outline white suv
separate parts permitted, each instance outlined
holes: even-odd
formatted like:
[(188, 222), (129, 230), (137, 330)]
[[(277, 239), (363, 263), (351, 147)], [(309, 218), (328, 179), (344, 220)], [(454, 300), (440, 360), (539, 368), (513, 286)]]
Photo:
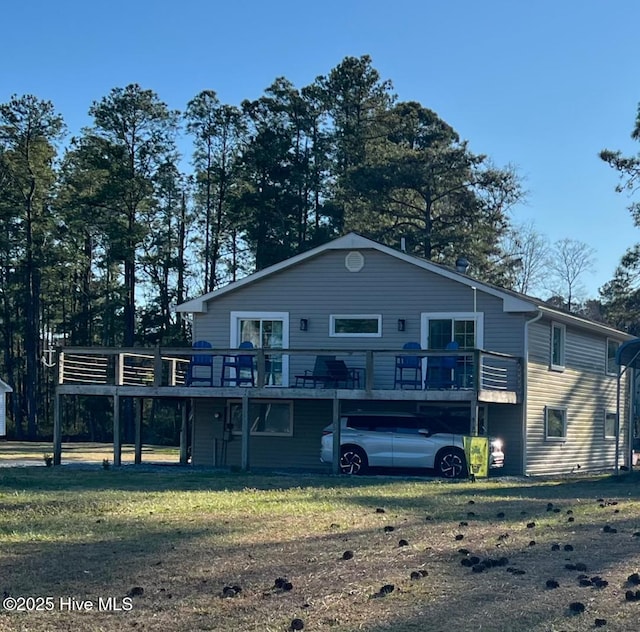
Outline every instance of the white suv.
[[(361, 474), (369, 467), (426, 468), (435, 470), (441, 477), (452, 478), (467, 476), (467, 465), (464, 450), (463, 435), (449, 432), (436, 420), (432, 420), (424, 416), (408, 413), (355, 412), (341, 416), (341, 442), (340, 471), (345, 474)], [(332, 424), (323, 429), (321, 448), (321, 462), (333, 463), (333, 439)], [(502, 467), (505, 462), (500, 439), (490, 439), (490, 468)]]

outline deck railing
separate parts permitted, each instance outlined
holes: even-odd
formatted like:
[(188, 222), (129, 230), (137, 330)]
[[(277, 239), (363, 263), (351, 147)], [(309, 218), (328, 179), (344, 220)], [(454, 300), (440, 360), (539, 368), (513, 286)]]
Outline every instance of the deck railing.
[[(456, 383), (447, 388), (522, 392), (522, 363), (519, 357), (478, 349), (461, 351), (329, 349), (260, 349), (250, 350), (228, 349), (152, 348), (60, 347), (58, 351), (58, 384), (63, 385), (100, 385), (166, 387), (187, 386), (192, 355), (212, 356), (210, 372), (214, 377), (211, 383), (213, 388), (219, 388), (223, 355), (253, 355), (256, 369), (255, 384), (256, 388), (275, 386), (283, 388), (308, 387), (323, 388), (328, 385), (322, 382), (302, 381), (296, 378), (312, 372), (316, 356), (330, 356), (344, 360), (357, 378), (349, 384), (339, 384), (340, 388), (394, 390), (396, 357), (403, 355), (423, 358), (423, 369), (419, 389), (440, 388), (437, 383), (431, 386), (429, 378), (430, 360), (432, 365), (445, 356), (456, 358), (452, 375)], [(277, 372), (272, 368), (278, 366)]]

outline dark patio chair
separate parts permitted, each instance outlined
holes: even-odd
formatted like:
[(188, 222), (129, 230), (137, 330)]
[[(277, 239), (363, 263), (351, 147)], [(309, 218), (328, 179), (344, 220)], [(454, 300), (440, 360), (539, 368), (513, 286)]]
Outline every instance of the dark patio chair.
[[(224, 355), (222, 365), (220, 385), (223, 386), (227, 385), (242, 386), (242, 385), (255, 387), (255, 365), (253, 355), (247, 354), (238, 354), (234, 355)], [(253, 349), (254, 347), (250, 341), (244, 341), (239, 345), (238, 349)]]
[(328, 374), (326, 385), (335, 388), (340, 388), (341, 383), (344, 388), (359, 388), (359, 372), (355, 369), (347, 367), (344, 361), (340, 360), (327, 360), (326, 363)]
[[(422, 364), (423, 358), (419, 356), (401, 355), (396, 357), (395, 362), (395, 367), (394, 388), (398, 388), (402, 389), (406, 386), (415, 389), (422, 389)], [(402, 346), (406, 350), (413, 349), (421, 349), (420, 343), (415, 342), (408, 342)]]
[[(427, 374), (425, 382), (425, 388), (438, 389), (459, 388), (458, 376), (456, 369), (459, 360), (458, 356), (452, 355), (447, 356), (436, 356), (428, 358), (427, 369)], [(455, 350), (459, 349), (459, 343), (452, 341), (446, 345), (445, 350)]]
[(307, 370), (304, 374), (295, 376), (296, 380), (295, 385), (305, 387), (309, 385), (313, 388), (318, 388), (319, 385), (323, 387), (334, 388), (359, 388), (360, 384), (360, 374), (358, 369), (347, 367), (344, 361), (340, 360), (336, 360), (335, 356), (317, 356), (315, 362), (314, 368), (312, 372)]
[(305, 370), (303, 374), (295, 376), (295, 387), (307, 387), (308, 385), (312, 388), (317, 388), (318, 384), (325, 385), (330, 378), (326, 362), (329, 361), (335, 361), (336, 357), (333, 355), (320, 355), (315, 357), (315, 362), (313, 370)]
[[(186, 384), (189, 386), (202, 382), (209, 386), (213, 386), (214, 377), (213, 376), (213, 360), (214, 356), (210, 354), (195, 354), (191, 356), (186, 378)], [(200, 340), (193, 343), (192, 349), (212, 349), (212, 345), (209, 342)]]

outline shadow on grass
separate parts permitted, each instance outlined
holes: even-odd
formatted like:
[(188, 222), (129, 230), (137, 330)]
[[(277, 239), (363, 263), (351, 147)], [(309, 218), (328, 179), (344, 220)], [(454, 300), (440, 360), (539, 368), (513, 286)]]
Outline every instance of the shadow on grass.
[[(587, 564), (588, 572), (605, 576), (622, 568), (622, 577), (636, 569), (640, 551), (640, 538), (634, 537), (640, 516), (624, 514), (613, 514), (618, 505), (599, 506), (597, 498), (636, 498), (636, 477), (539, 482), (464, 483), (376, 477), (267, 476), (196, 471), (139, 472), (126, 470), (94, 471), (25, 469), (0, 473), (0, 502), (3, 510), (22, 509), (6, 492), (36, 489), (162, 491), (317, 489), (319, 498), (329, 487), (340, 491), (335, 500), (353, 505), (333, 531), (329, 516), (314, 515), (313, 536), (301, 531), (297, 539), (283, 537), (277, 528), (276, 513), (264, 515), (276, 525), (244, 547), (225, 544), (216, 536), (231, 536), (242, 528), (242, 524), (218, 524), (222, 516), (211, 514), (212, 522), (196, 528), (188, 526), (188, 516), (172, 526), (139, 516), (124, 520), (88, 513), (78, 532), (85, 541), (33, 542), (4, 545), (0, 573), (0, 588), (14, 595), (39, 594), (74, 595), (124, 594), (135, 584), (155, 581), (156, 591), (170, 585), (178, 613), (187, 620), (195, 615), (190, 607), (181, 611), (180, 600), (198, 600), (212, 610), (223, 603), (232, 617), (231, 606), (265, 602), (263, 594), (278, 575), (288, 575), (296, 588), (302, 584), (312, 603), (339, 603), (335, 617), (352, 607), (370, 613), (365, 629), (374, 632), (405, 630), (484, 629), (499, 631), (556, 629), (579, 629), (577, 619), (567, 617), (566, 604), (580, 596), (592, 610), (605, 607), (607, 599), (622, 611), (635, 606), (624, 602), (624, 586), (620, 581), (603, 591), (577, 588), (576, 573), (563, 568), (568, 560)], [(502, 568), (493, 568), (479, 576), (461, 566), (454, 535), (458, 520), (467, 520), (465, 544), (482, 556), (497, 551), (508, 556), (511, 564), (527, 572), (517, 577)], [(238, 601), (215, 600), (223, 585), (238, 581), (245, 589)], [(342, 550), (354, 546), (358, 573), (344, 578), (348, 568), (340, 558)], [(386, 580), (396, 584), (397, 591), (381, 600), (368, 598)], [(566, 512), (574, 503), (589, 507), (589, 514), (569, 524)], [(419, 583), (409, 581), (409, 570), (423, 564), (432, 572)], [(571, 542), (574, 552), (551, 551), (550, 541)], [(546, 591), (544, 583), (551, 572), (561, 583), (560, 591)], [(411, 546), (399, 550), (396, 542), (408, 532)], [(562, 513), (546, 512), (546, 502), (559, 503)], [(358, 529), (348, 526), (354, 515), (368, 525)], [(495, 547), (506, 528), (511, 534), (501, 549)], [(399, 527), (392, 536), (382, 533), (385, 523)], [(602, 531), (605, 523), (618, 529), (616, 534)], [(19, 513), (9, 528), (20, 531)], [(149, 608), (161, 597), (150, 591)], [(397, 496), (398, 491), (409, 486), (411, 496)], [(382, 492), (366, 494), (371, 487), (383, 488)], [(386, 507), (385, 514), (375, 514), (376, 506)], [(477, 527), (478, 541), (468, 545)], [(525, 528), (530, 519), (537, 523), (534, 529)], [(527, 546), (532, 537), (539, 541), (536, 547)], [(497, 511), (505, 512), (505, 519), (497, 519)], [(518, 613), (517, 628), (513, 621), (513, 611)], [(424, 519), (425, 510), (431, 514), (429, 522)], [(51, 523), (52, 534), (61, 530)]]
[[(0, 565), (0, 588), (13, 596), (26, 596), (35, 594), (70, 595), (104, 594), (106, 585), (116, 586), (114, 593), (124, 596), (143, 569), (161, 564), (166, 555), (179, 545), (184, 545), (185, 541), (201, 537), (207, 530), (144, 524), (138, 528), (130, 524), (122, 525), (111, 519), (104, 525), (87, 525), (87, 531), (95, 527), (91, 533), (84, 535), (86, 541), (38, 541), (4, 544)], [(45, 527), (37, 535), (45, 535), (50, 530)]]
[[(0, 468), (0, 491), (18, 491), (26, 488), (45, 490), (74, 488), (103, 490), (107, 489), (133, 491), (162, 491), (166, 490), (183, 491), (209, 491), (214, 490), (241, 491), (247, 488), (262, 490), (305, 488), (332, 488), (359, 489), (368, 487), (395, 486), (406, 482), (406, 478), (385, 476), (348, 477), (304, 472), (270, 473), (234, 472), (219, 470), (166, 465), (113, 468), (105, 471), (97, 467), (81, 467), (71, 465), (46, 469), (32, 466), (9, 468)], [(414, 479), (428, 483), (431, 479)]]

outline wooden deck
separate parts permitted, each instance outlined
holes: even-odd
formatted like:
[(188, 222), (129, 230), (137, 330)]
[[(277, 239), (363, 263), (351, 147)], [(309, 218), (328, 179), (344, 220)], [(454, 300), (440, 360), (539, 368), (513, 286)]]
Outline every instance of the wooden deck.
[[(120, 398), (146, 399), (151, 398), (171, 398), (182, 402), (181, 463), (187, 463), (188, 403), (195, 399), (241, 399), (243, 403), (243, 467), (248, 466), (249, 425), (248, 404), (251, 399), (281, 399), (285, 400), (320, 399), (333, 401), (335, 450), (339, 450), (339, 401), (354, 400), (457, 402), (468, 402), (474, 411), (480, 403), (515, 404), (522, 402), (522, 358), (482, 350), (462, 351), (418, 351), (343, 349), (289, 349), (277, 350), (199, 349), (195, 352), (188, 348), (142, 348), (60, 347), (57, 354), (57, 381), (54, 412), (54, 465), (61, 461), (61, 397), (69, 395), (99, 396), (113, 398), (114, 465), (120, 465)], [(459, 384), (443, 388), (429, 387), (410, 389), (396, 387), (394, 371), (395, 359), (399, 355), (422, 356), (428, 364), (430, 358), (453, 356), (464, 366)], [(329, 384), (311, 381), (312, 387), (305, 387), (308, 382), (295, 377), (312, 370), (315, 358), (322, 355), (339, 357), (358, 373), (350, 388), (336, 388)], [(240, 354), (254, 356), (255, 386), (221, 386), (220, 367), (224, 355)], [(195, 353), (199, 356), (211, 356), (209, 384), (200, 386), (201, 379), (189, 386), (191, 357)], [(290, 371), (275, 376), (267, 370), (275, 354)], [(136, 463), (140, 462), (141, 446), (141, 415), (136, 415)], [(417, 384), (425, 386), (422, 375)], [(333, 461), (337, 469), (338, 458)]]
[[(252, 397), (346, 399), (436, 400), (468, 401), (472, 399), (508, 403), (519, 403), (522, 393), (522, 360), (516, 357), (482, 350), (458, 352), (343, 349), (288, 349), (277, 352), (281, 361), (295, 366), (284, 378), (285, 383), (278, 383), (268, 371), (269, 355), (275, 352), (259, 349), (240, 352), (254, 357), (255, 371), (255, 386), (230, 386), (219, 379), (221, 358), (239, 353), (238, 349), (197, 350), (197, 356), (211, 358), (211, 378), (208, 386), (200, 386), (202, 377), (194, 384), (188, 384), (192, 349), (88, 348), (63, 347), (59, 349), (57, 392), (61, 394), (112, 395), (139, 397), (237, 397), (240, 389), (247, 389)], [(427, 364), (429, 359), (455, 356), (466, 368), (459, 384), (411, 389), (398, 387), (394, 379), (394, 358), (400, 355), (421, 356)], [(323, 355), (343, 358), (360, 377), (352, 384), (343, 384), (341, 388), (330, 388), (331, 384), (311, 382), (311, 389), (298, 380), (300, 373), (311, 371), (315, 357)], [(204, 367), (195, 367), (194, 371), (202, 371)]]

